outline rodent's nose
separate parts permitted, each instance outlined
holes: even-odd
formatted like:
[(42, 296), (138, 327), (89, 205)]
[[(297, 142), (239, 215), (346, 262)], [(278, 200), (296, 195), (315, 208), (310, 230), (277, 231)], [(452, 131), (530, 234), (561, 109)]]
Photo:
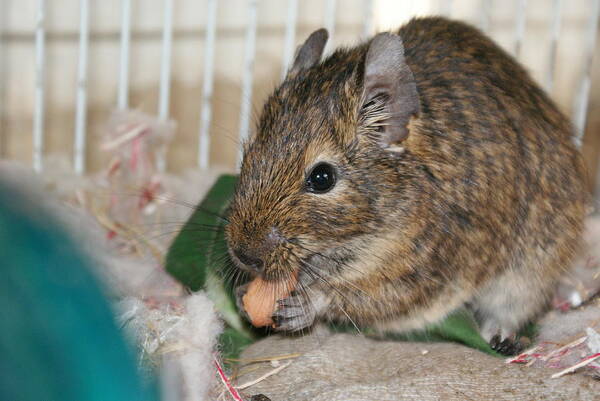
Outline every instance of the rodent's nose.
[(272, 227), (269, 232), (262, 241), (253, 238), (242, 241), (232, 248), (233, 254), (243, 266), (241, 266), (248, 270), (260, 273), (265, 267), (265, 258), (268, 261), (269, 256), (275, 248), (276, 248), (286, 240), (276, 227)]
[(234, 250), (235, 255), (242, 264), (249, 269), (259, 273), (263, 269), (264, 265), (263, 260), (257, 257), (251, 255), (239, 249)]

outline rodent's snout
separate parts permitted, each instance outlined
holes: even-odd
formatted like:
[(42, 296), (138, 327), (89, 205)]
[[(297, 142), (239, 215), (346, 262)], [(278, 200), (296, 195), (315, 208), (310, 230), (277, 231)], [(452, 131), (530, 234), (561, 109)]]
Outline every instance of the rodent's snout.
[(286, 240), (284, 238), (277, 228), (273, 227), (267, 235), (261, 241), (253, 238), (242, 242), (237, 242), (235, 246), (231, 248), (231, 252), (240, 268), (242, 268), (252, 273), (261, 273), (265, 267), (265, 260), (276, 247)]

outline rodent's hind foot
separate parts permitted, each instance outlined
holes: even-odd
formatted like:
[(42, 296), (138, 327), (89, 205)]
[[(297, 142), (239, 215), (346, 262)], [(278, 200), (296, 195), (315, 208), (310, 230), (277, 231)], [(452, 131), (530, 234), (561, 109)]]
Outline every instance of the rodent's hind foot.
[(516, 334), (517, 332), (516, 325), (510, 323), (505, 321), (505, 325), (498, 324), (496, 319), (492, 319), (488, 317), (484, 322), (480, 324), (480, 334), (488, 343), (493, 350), (504, 356), (510, 356), (518, 354), (526, 347), (526, 343)]
[(296, 332), (312, 326), (316, 318), (316, 314), (315, 310), (310, 304), (306, 302), (302, 296), (297, 294), (277, 301), (277, 308), (272, 317), (274, 324), (274, 329), (278, 331)]
[(523, 351), (524, 347), (521, 341), (515, 336), (510, 336), (503, 339), (499, 334), (495, 334), (491, 339), (489, 343), (490, 347), (495, 351), (505, 356), (511, 356), (516, 355)]

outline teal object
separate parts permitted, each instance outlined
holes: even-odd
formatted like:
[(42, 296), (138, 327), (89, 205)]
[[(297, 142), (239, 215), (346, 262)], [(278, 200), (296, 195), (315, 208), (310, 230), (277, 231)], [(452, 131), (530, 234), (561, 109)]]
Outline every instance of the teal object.
[(28, 196), (0, 182), (0, 250), (1, 260), (0, 299), (0, 400), (47, 401), (153, 401), (158, 399), (156, 389), (151, 379), (143, 380), (138, 373), (133, 352), (118, 329), (105, 294), (90, 270), (90, 264), (59, 225)]

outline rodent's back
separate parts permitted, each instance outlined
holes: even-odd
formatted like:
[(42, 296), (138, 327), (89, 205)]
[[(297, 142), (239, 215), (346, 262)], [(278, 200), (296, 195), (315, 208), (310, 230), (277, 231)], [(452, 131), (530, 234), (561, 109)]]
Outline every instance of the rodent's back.
[[(555, 135), (570, 137), (570, 127), (567, 119), (532, 79), (522, 66), (507, 53), (474, 27), (460, 22), (441, 18), (431, 17), (412, 20), (401, 28), (398, 33), (404, 42), (406, 59), (416, 79), (421, 99), (422, 111), (429, 117), (439, 117), (438, 113), (443, 112), (443, 102), (435, 102), (445, 98), (454, 100), (452, 110), (445, 110), (448, 114), (443, 116), (458, 118), (457, 124), (474, 122), (463, 112), (470, 108), (491, 110), (497, 109), (499, 118), (506, 116), (517, 117), (516, 112), (528, 119), (533, 118), (547, 123), (559, 129), (546, 133), (551, 136)], [(458, 103), (464, 104), (463, 111), (456, 107)], [(514, 104), (519, 104), (519, 109), (515, 111)]]
[[(434, 208), (457, 216), (451, 223), (457, 235), (461, 236), (474, 247), (494, 247), (483, 252), (491, 259), (504, 260), (496, 268), (507, 268), (506, 261), (519, 255), (536, 252), (537, 247), (551, 246), (560, 241), (560, 260), (569, 261), (581, 230), (585, 212), (586, 190), (584, 184), (585, 172), (581, 158), (571, 141), (572, 131), (569, 121), (514, 59), (476, 29), (462, 23), (439, 18), (413, 19), (398, 31), (404, 42), (406, 59), (414, 75), (420, 97), (420, 113), (408, 138), (406, 147), (436, 178), (436, 188), (427, 194)], [(477, 269), (494, 268), (492, 264)], [(482, 279), (490, 273), (481, 271)], [(482, 232), (473, 235), (474, 227)]]

